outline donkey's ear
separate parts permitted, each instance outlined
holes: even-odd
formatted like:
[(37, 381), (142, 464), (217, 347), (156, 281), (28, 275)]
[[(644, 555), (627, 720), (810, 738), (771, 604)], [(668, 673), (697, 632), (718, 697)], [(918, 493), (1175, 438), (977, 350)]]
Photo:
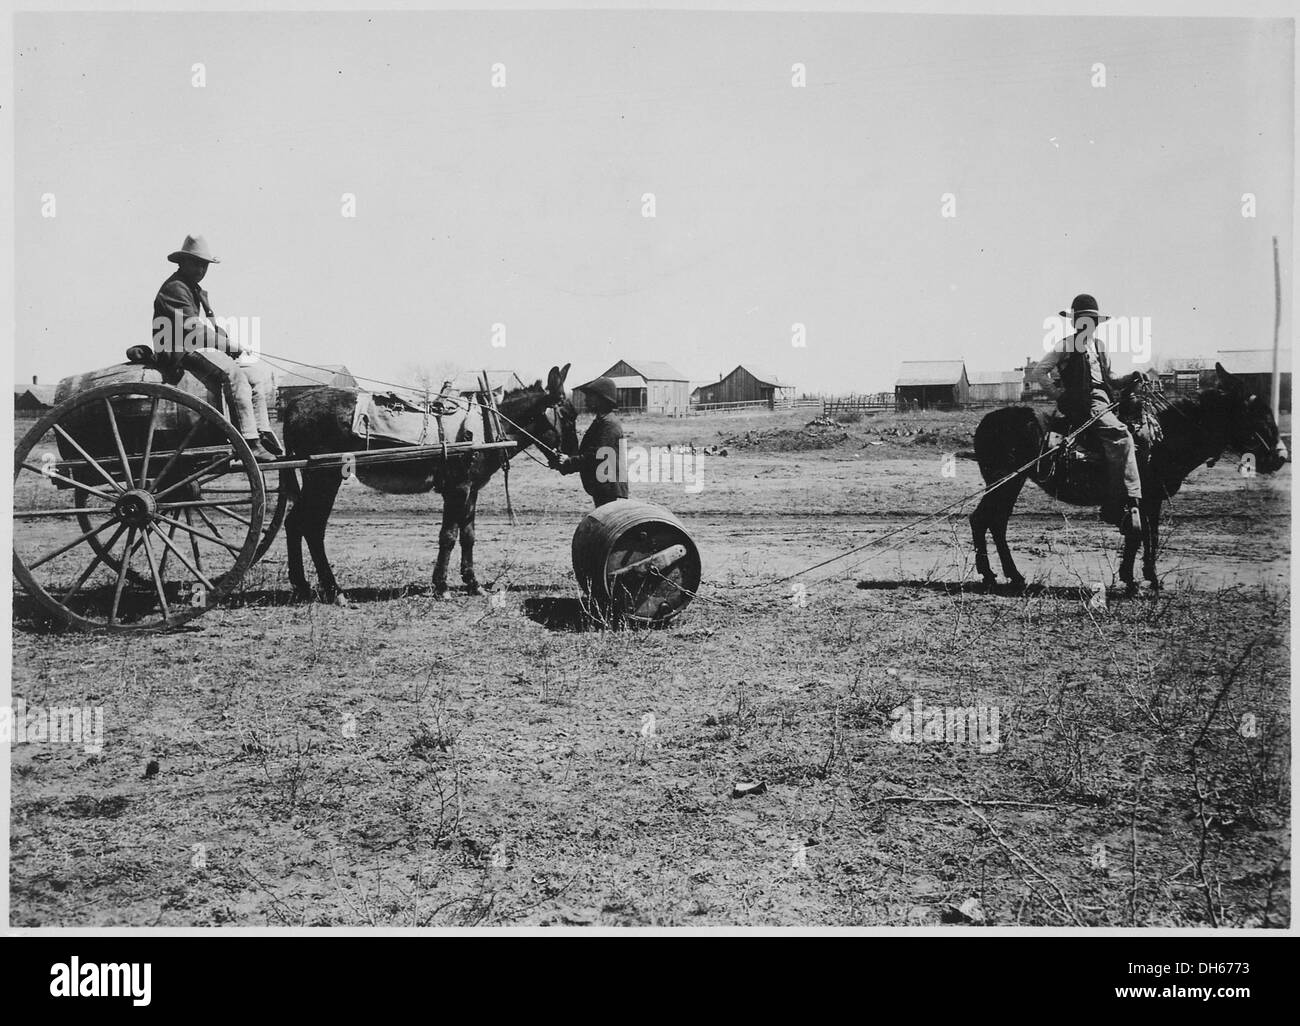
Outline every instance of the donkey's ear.
[(1221, 363), (1216, 362), (1215, 369), (1218, 380), (1223, 391), (1231, 395), (1238, 396), (1244, 395), (1244, 387), (1242, 383), (1225, 369)]
[(571, 363), (566, 363), (560, 371), (560, 381), (562, 385), (567, 378), (567, 375), (571, 366)]
[(549, 393), (555, 394), (563, 390), (563, 376), (558, 366), (554, 366), (549, 370), (546, 388)]

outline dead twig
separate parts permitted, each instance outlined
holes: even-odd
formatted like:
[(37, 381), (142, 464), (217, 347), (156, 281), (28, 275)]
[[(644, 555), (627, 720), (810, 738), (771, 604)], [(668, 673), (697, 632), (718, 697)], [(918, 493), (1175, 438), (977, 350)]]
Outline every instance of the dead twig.
[(910, 795), (890, 795), (874, 799), (863, 804), (867, 806), (889, 802), (899, 802), (946, 804), (956, 804), (983, 807), (993, 807), (997, 806), (1054, 809), (1060, 806), (1056, 804), (1003, 800), (962, 799), (955, 797), (920, 796)]
[(1075, 925), (1082, 927), (1087, 925), (1076, 914), (1065, 893), (1059, 885), (1044, 873), (1025, 856), (1011, 846), (986, 816), (970, 801), (947, 792), (943, 792), (949, 799), (966, 808), (981, 821), (995, 841), (1009, 856), (1028, 868), (1031, 872), (1055, 891), (1066, 913)]

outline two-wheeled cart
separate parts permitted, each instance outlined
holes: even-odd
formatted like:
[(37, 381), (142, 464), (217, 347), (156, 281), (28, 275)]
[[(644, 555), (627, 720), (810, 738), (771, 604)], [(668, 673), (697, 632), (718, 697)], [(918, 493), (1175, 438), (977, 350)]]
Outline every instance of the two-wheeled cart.
[(290, 492), (279, 484), (281, 471), (315, 471), (338, 467), (342, 474), (360, 464), (416, 459), (452, 459), (483, 449), (515, 447), (514, 440), (405, 446), (330, 454), (258, 464), (244, 438), (222, 411), (222, 398), (190, 374), (168, 375), (150, 365), (125, 364), (64, 379), (57, 388), (54, 407), (26, 432), (14, 452), (14, 575), (36, 602), (60, 621), (79, 629), (142, 630), (170, 628), (198, 616), (232, 594), (252, 565), (266, 553), (285, 519)]

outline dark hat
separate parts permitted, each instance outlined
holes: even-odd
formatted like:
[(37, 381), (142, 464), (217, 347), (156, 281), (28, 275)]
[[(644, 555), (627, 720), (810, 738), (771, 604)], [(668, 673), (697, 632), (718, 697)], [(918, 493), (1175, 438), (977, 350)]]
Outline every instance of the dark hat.
[(607, 400), (611, 405), (617, 405), (617, 385), (611, 377), (600, 377), (583, 385), (577, 386), (577, 390), (585, 392), (590, 395), (600, 396)]
[(221, 262), (212, 255), (204, 237), (200, 235), (187, 235), (181, 249), (170, 254), (167, 259), (174, 263), (180, 263), (182, 258), (190, 258), (210, 263)]
[(1072, 301), (1070, 314), (1063, 310), (1059, 312), (1060, 317), (1076, 318), (1081, 315), (1089, 315), (1094, 317), (1098, 323), (1109, 320), (1109, 316), (1100, 313), (1098, 304), (1095, 298), (1088, 294), (1079, 294)]

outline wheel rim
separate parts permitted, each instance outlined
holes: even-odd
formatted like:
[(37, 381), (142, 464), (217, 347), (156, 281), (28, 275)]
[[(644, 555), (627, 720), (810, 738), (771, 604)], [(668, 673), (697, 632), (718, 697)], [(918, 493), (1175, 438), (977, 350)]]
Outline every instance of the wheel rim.
[(265, 485), (247, 443), (215, 407), (179, 389), (159, 383), (114, 383), (80, 392), (42, 417), (16, 448), (14, 479), (14, 572), (21, 585), (46, 611), (81, 629), (142, 630), (169, 628), (196, 617), (228, 595), (257, 556), (265, 511)]

